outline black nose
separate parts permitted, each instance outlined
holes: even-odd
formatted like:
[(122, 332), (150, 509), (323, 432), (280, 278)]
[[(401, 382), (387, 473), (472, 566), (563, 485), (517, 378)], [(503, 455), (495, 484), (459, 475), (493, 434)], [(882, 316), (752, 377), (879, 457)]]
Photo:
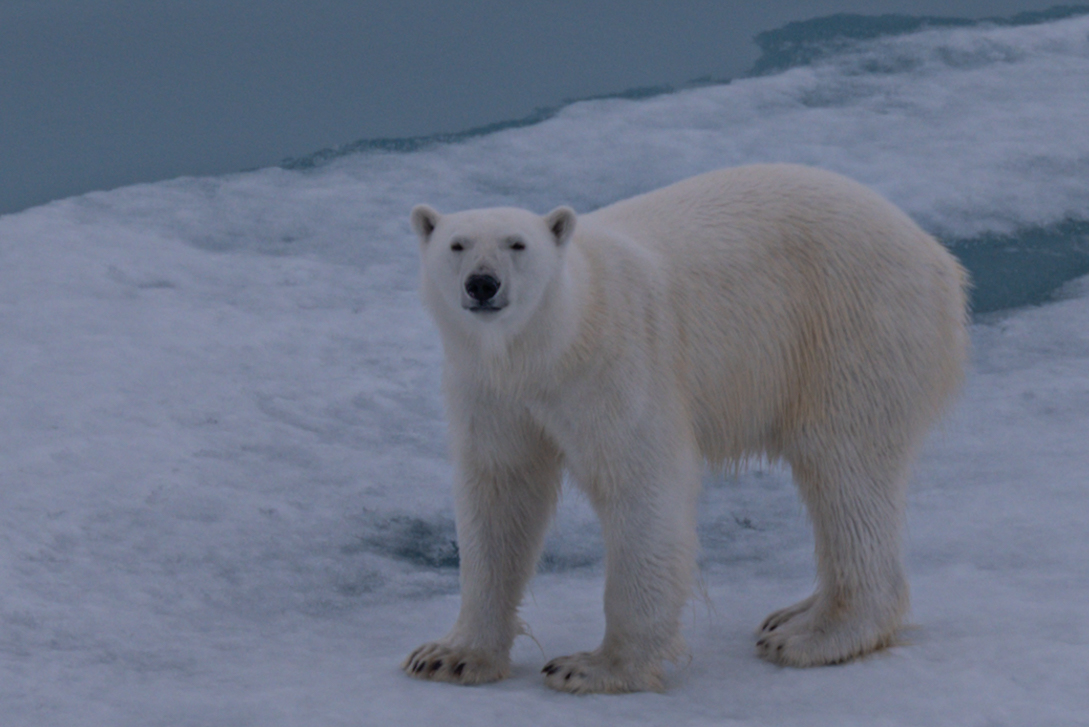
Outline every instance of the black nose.
[(481, 303), (483, 303), (493, 298), (499, 289), (501, 284), (499, 280), (493, 276), (488, 274), (473, 274), (468, 277), (465, 284), (466, 293), (473, 299)]

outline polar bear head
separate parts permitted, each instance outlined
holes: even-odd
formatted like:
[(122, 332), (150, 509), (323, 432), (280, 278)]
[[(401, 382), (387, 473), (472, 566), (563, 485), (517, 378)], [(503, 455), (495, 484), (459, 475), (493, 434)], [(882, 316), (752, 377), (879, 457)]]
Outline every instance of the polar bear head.
[(464, 331), (509, 336), (517, 334), (539, 308), (547, 290), (560, 273), (566, 249), (575, 227), (576, 213), (568, 207), (560, 207), (543, 216), (515, 208), (480, 209), (442, 215), (427, 205), (417, 205), (409, 217), (421, 244), (421, 285), (423, 297), (440, 327), (445, 328), (447, 322)]

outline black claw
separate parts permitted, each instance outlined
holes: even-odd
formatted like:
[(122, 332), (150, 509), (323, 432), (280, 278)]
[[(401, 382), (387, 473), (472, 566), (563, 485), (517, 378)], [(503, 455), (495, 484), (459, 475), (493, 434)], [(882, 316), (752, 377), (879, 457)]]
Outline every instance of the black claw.
[(433, 673), (441, 668), (444, 662), (440, 659), (432, 663), (429, 669), (429, 673)]
[(542, 672), (550, 676), (556, 673), (560, 668), (552, 664), (547, 664), (542, 670)]
[(770, 632), (775, 630), (778, 626), (779, 624), (777, 623), (773, 625), (772, 625), (766, 629), (766, 630)]
[(783, 644), (779, 644), (776, 649), (777, 654), (781, 654), (783, 652), (784, 646)]
[(564, 680), (565, 682), (570, 680), (571, 676), (572, 676), (572, 672), (568, 671), (564, 678)]
[(417, 674), (421, 672), (426, 664), (422, 661), (418, 661), (413, 668), (413, 673)]
[(462, 674), (466, 665), (466, 662), (459, 662), (455, 667), (453, 671), (454, 675), (460, 677)]
[(757, 641), (756, 645), (759, 647), (766, 647), (767, 645), (767, 640), (765, 639), (761, 639)]

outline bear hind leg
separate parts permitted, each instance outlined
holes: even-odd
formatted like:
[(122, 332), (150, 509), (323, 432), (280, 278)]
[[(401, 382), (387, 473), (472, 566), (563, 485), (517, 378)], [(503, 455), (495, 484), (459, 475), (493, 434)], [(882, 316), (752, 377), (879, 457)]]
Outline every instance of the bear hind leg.
[(908, 588), (902, 565), (901, 544), (906, 466), (882, 469), (860, 464), (831, 466), (792, 461), (794, 476), (813, 523), (817, 557), (818, 585), (815, 593), (801, 602), (768, 615), (757, 633), (757, 654), (775, 663), (800, 667), (840, 663), (893, 644), (908, 606)]

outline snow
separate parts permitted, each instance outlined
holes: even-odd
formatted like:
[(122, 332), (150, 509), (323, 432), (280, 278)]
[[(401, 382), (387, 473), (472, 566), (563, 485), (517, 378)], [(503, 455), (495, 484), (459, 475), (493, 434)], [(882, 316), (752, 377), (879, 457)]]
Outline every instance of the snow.
[(541, 210), (564, 201), (585, 209), (713, 167), (773, 158), (842, 170), (879, 189), (934, 230), (964, 235), (1087, 218), (1089, 19), (1038, 26), (932, 31), (869, 43), (820, 64), (773, 76), (636, 101), (612, 99), (573, 105), (546, 123), (410, 153), (353, 155), (308, 173), (272, 169), (212, 179), (183, 179), (60, 201), (0, 219), (0, 723), (6, 725), (356, 725), (429, 720), (477, 724), (557, 723), (914, 725), (1077, 724), (1089, 713), (1089, 543), (1085, 535), (1089, 455), (1089, 278), (1069, 285), (1055, 304), (988, 316), (973, 327), (974, 361), (963, 397), (920, 456), (910, 502), (908, 554), (915, 624), (898, 647), (846, 666), (781, 670), (754, 657), (752, 631), (767, 612), (805, 596), (813, 585), (812, 540), (786, 471), (767, 464), (728, 481), (708, 475), (701, 518), (702, 589), (685, 620), (692, 658), (671, 671), (666, 693), (577, 698), (549, 692), (536, 674), (547, 658), (595, 646), (602, 633), (600, 537), (585, 501), (568, 492), (523, 614), (534, 635), (516, 643), (512, 679), (472, 690), (411, 680), (397, 666), (418, 643), (441, 635), (457, 613), (449, 485), (439, 384), (441, 349), (415, 293), (415, 246), (405, 220), (412, 203), (425, 200), (443, 209), (509, 202)]

